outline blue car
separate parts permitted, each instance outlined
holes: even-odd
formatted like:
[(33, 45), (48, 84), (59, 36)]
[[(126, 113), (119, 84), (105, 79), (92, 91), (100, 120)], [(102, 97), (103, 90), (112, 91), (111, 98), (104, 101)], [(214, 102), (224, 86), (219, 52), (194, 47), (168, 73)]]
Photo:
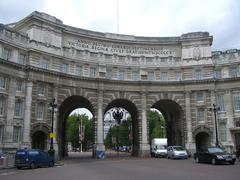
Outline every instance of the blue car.
[(15, 166), (19, 169), (21, 169), (23, 167), (28, 167), (32, 169), (36, 168), (37, 167), (47, 166), (52, 167), (54, 166), (54, 157), (43, 151), (38, 149), (20, 149), (16, 151), (15, 158)]

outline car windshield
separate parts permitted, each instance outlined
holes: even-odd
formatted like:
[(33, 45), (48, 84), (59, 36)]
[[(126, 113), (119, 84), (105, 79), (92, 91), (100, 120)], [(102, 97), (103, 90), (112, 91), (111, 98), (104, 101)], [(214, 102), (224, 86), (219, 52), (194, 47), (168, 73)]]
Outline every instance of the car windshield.
[(216, 147), (211, 147), (213, 148), (208, 148), (209, 153), (220, 153), (224, 152), (223, 149)]
[(182, 151), (184, 150), (183, 147), (179, 146), (175, 147), (172, 147), (175, 149), (173, 150)]

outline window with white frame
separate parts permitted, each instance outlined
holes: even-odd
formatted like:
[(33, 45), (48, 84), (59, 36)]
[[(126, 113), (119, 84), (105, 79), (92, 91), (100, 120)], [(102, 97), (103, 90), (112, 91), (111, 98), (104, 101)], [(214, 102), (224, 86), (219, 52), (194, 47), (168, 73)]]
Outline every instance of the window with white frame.
[(108, 68), (106, 71), (106, 78), (108, 79), (112, 79), (112, 69)]
[(21, 136), (21, 127), (17, 126), (14, 126), (13, 129), (13, 142), (16, 143), (20, 142)]
[(0, 115), (4, 115), (5, 99), (3, 95), (2, 97), (0, 94)]
[(234, 110), (236, 111), (240, 111), (240, 94), (237, 94), (233, 96), (234, 106)]
[(0, 76), (0, 88), (2, 89), (6, 89), (6, 83), (7, 81), (5, 77)]
[(150, 71), (152, 72), (148, 72), (148, 77), (147, 75), (148, 80), (153, 81), (151, 80), (155, 80), (155, 77), (154, 72)]
[(224, 102), (224, 95), (223, 94), (219, 94), (217, 97), (217, 102), (218, 106), (220, 109), (220, 111), (225, 111)]
[(175, 78), (177, 81), (181, 81), (182, 79), (182, 73), (180, 71), (176, 71), (178, 72), (175, 72)]
[(214, 73), (215, 73), (215, 78), (220, 79), (222, 78), (222, 69), (216, 69)]
[(205, 121), (205, 110), (202, 108), (198, 108), (197, 111), (197, 120), (198, 122), (202, 122)]
[(82, 76), (82, 66), (77, 65), (76, 68), (76, 73), (78, 76)]
[(64, 73), (68, 73), (69, 71), (69, 64), (65, 63), (63, 63), (62, 66), (62, 72)]
[(26, 60), (26, 54), (20, 53), (18, 59), (18, 63), (21, 64), (25, 64)]
[(161, 72), (160, 79), (161, 80), (165, 81), (168, 80), (168, 73), (166, 72)]
[(91, 67), (90, 70), (90, 77), (91, 77), (95, 78), (96, 76), (96, 68), (95, 67)]
[(43, 120), (44, 118), (44, 114), (45, 104), (43, 102), (39, 102), (37, 105), (37, 119), (39, 120)]
[(4, 126), (2, 125), (0, 125), (0, 142), (3, 142), (3, 138), (4, 130)]
[(196, 69), (195, 72), (195, 78), (196, 80), (200, 80), (203, 79), (203, 74), (201, 69)]
[(43, 85), (39, 84), (38, 86), (37, 93), (39, 96), (44, 96), (45, 92), (45, 87)]
[(23, 104), (22, 100), (18, 99), (16, 99), (15, 102), (14, 116), (18, 117), (22, 117), (23, 108)]
[(125, 78), (125, 74), (124, 70), (119, 70), (118, 77), (119, 80), (124, 80)]
[(236, 67), (230, 67), (229, 70), (229, 77), (231, 78), (238, 77), (238, 68)]
[(204, 100), (204, 96), (203, 92), (197, 92), (196, 95), (196, 101), (199, 102), (203, 102)]
[(46, 69), (48, 69), (48, 59), (45, 59), (45, 58), (41, 60), (41, 68)]
[(219, 135), (220, 141), (225, 142), (227, 139), (227, 130), (226, 123), (225, 122), (221, 122), (217, 125), (219, 125)]
[(140, 79), (140, 76), (139, 71), (133, 71), (132, 74), (132, 79), (136, 81)]
[(17, 80), (16, 83), (16, 91), (18, 92), (22, 92), (22, 85), (23, 87), (22, 82), (21, 80)]
[(9, 60), (11, 58), (12, 50), (9, 48), (4, 48), (3, 51), (3, 59), (5, 60)]

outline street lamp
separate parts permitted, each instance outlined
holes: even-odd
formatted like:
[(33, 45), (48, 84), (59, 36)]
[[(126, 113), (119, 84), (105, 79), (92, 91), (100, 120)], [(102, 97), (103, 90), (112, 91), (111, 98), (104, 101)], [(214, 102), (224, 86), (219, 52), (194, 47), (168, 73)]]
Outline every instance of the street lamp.
[(54, 156), (55, 151), (53, 145), (53, 140), (54, 136), (55, 136), (53, 132), (54, 120), (54, 110), (57, 106), (57, 104), (55, 104), (55, 99), (54, 97), (52, 101), (49, 105), (51, 108), (52, 117), (50, 118), (52, 118), (51, 121), (51, 126), (50, 141), (50, 147), (49, 154)]
[(119, 110), (121, 109), (119, 108), (117, 108), (113, 113), (113, 118), (116, 120), (117, 124), (117, 135), (116, 139), (117, 143), (117, 154), (119, 157), (119, 146), (118, 148), (119, 144), (119, 127), (121, 123), (121, 120), (123, 116), (123, 112)]
[(220, 107), (216, 107), (215, 103), (214, 105), (213, 103), (213, 108), (209, 108), (210, 111), (214, 113), (215, 127), (216, 142), (216, 146), (219, 146), (218, 133), (217, 123), (216, 116), (217, 111), (221, 110), (220, 109)]
[(84, 133), (84, 126), (82, 124), (82, 118), (81, 120), (78, 116), (77, 118), (78, 123), (79, 121), (79, 140), (80, 148), (80, 152), (82, 152), (82, 148)]

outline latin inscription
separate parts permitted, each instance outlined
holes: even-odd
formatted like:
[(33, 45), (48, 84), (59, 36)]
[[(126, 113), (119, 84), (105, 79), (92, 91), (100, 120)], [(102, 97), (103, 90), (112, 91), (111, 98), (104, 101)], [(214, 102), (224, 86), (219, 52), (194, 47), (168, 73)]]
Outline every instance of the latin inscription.
[(77, 48), (75, 49), (87, 50), (96, 52), (100, 52), (108, 54), (128, 55), (143, 56), (158, 56), (163, 57), (174, 56), (175, 54), (175, 52), (171, 50), (163, 48), (164, 47), (149, 47), (137, 46), (121, 45), (117, 44), (105, 43), (94, 41), (80, 40), (76, 40), (78, 41), (69, 41), (67, 42), (67, 46)]

